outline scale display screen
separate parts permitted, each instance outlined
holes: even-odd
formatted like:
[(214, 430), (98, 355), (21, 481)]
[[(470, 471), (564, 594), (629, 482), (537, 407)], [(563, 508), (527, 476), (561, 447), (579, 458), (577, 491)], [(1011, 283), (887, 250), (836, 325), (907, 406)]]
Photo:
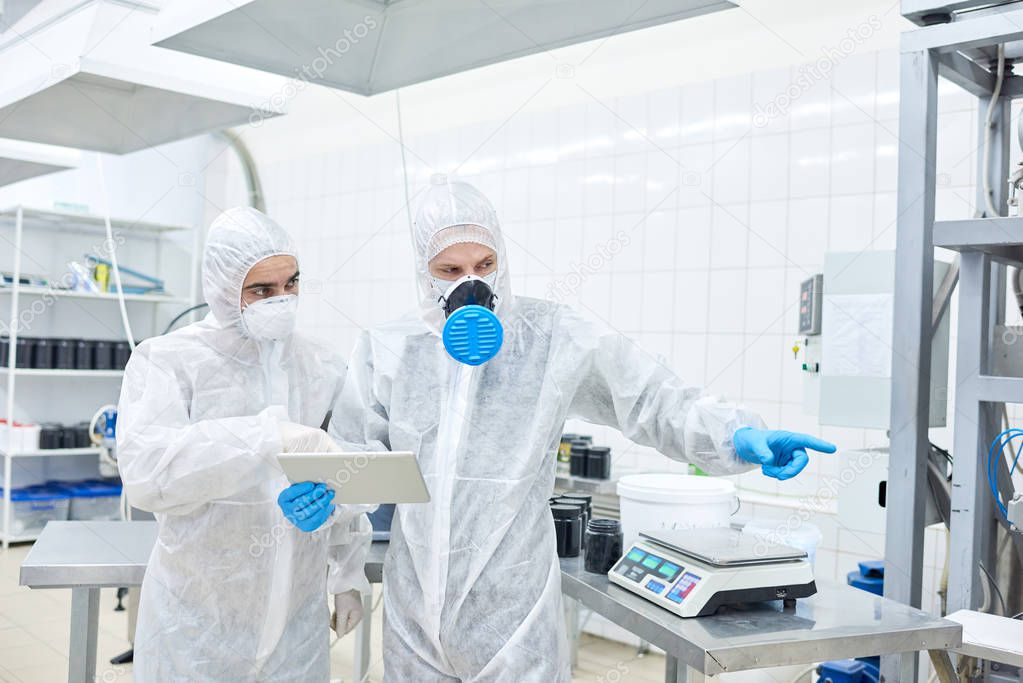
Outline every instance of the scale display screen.
[(641, 582), (648, 576), (656, 578), (660, 585), (669, 586), (675, 582), (685, 569), (681, 566), (662, 557), (633, 546), (619, 562), (613, 571), (637, 583)]

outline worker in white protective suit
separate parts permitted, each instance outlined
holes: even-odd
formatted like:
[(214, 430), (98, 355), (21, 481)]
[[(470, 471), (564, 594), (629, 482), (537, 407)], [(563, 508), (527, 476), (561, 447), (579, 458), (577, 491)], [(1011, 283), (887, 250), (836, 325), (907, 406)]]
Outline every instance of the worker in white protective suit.
[[(554, 488), (557, 449), (567, 417), (619, 428), (627, 438), (715, 474), (740, 473), (759, 463), (768, 475), (786, 478), (805, 466), (807, 447), (831, 451), (835, 447), (805, 435), (764, 430), (760, 417), (687, 384), (626, 338), (589, 322), (562, 304), (513, 295), (504, 245), (495, 212), (488, 200), (472, 186), (441, 177), (428, 190), (414, 223), (414, 241), (421, 306), (418, 312), (360, 335), (349, 364), (349, 374), (330, 432), (337, 441), (372, 449), (415, 451), (432, 495), (428, 505), (398, 505), (384, 568), (384, 680), (388, 682), (507, 681), (518, 683), (569, 683), (570, 675), (554, 529), (547, 501)], [(478, 309), (491, 306), (504, 330), (503, 347), (488, 361), (459, 362), (452, 357), (471, 346), (470, 355), (493, 345), (494, 334), (465, 346), (446, 345), (454, 304), (467, 286)]]
[(203, 294), (211, 310), (204, 320), (138, 345), (126, 369), (119, 404), (118, 444), (119, 467), (130, 505), (155, 513), (160, 532), (143, 581), (135, 644), (134, 677), (140, 683), (178, 681), (329, 681), (329, 625), (328, 592), (333, 594), (339, 635), (361, 619), (361, 592), (369, 589), (363, 569), (371, 533), (364, 507), (333, 505), (331, 493), (306, 482), (291, 488), (275, 459), (279, 452), (338, 450), (321, 428), (346, 378), (344, 363), (332, 350), (293, 331), (299, 290), (297, 256), (288, 235), (279, 225), (255, 209), (235, 208), (220, 214), (210, 229), (202, 263)]

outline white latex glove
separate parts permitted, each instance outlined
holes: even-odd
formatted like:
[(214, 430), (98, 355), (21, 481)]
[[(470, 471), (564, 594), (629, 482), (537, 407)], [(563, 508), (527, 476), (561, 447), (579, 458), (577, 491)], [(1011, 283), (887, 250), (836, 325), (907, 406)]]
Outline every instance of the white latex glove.
[(326, 432), (320, 429), (286, 421), (278, 421), (283, 451), (287, 453), (314, 453), (341, 452), (340, 447), (330, 438)]
[(358, 590), (353, 589), (344, 593), (334, 595), (334, 612), (331, 618), (331, 628), (335, 631), (339, 638), (345, 635), (355, 628), (361, 621), (363, 617), (363, 606), (361, 594)]

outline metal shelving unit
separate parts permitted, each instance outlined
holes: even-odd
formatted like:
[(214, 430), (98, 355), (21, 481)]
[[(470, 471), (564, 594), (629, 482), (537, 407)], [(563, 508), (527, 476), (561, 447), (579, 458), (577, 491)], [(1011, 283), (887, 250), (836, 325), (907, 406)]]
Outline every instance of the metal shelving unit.
[(34, 377), (53, 377), (58, 378), (62, 377), (66, 378), (70, 377), (77, 378), (119, 378), (123, 376), (123, 370), (85, 370), (63, 369), (50, 369), (16, 368), (13, 369), (9, 368), (0, 368), (0, 373), (7, 375)]
[[(86, 292), (34, 286), (22, 286), (19, 293), (24, 296), (47, 297), (99, 300), (118, 300), (119, 296), (115, 293), (101, 292)], [(189, 303), (189, 299), (160, 294), (124, 294), (125, 302), (137, 302), (154, 304), (169, 303), (183, 305)], [(13, 286), (1, 286), (0, 291), (0, 296), (13, 295)]]
[[(17, 342), (19, 334), (19, 304), (22, 297), (34, 299), (41, 297), (87, 301), (116, 306), (120, 297), (113, 293), (83, 292), (22, 284), (22, 260), (25, 232), (30, 231), (106, 235), (106, 223), (102, 217), (61, 211), (14, 207), (0, 211), (0, 228), (14, 228), (14, 263), (12, 284), (0, 288), (0, 297), (10, 297), (9, 350), (6, 367), (0, 368), (0, 377), (6, 385), (6, 415), (9, 426), (15, 422), (17, 379), (22, 378), (34, 382), (44, 380), (121, 380), (124, 370), (70, 370), (17, 368)], [(164, 294), (128, 294), (123, 298), (134, 305), (148, 304), (143, 310), (153, 310), (148, 307), (163, 304), (186, 306), (196, 299), (200, 232), (189, 227), (149, 222), (111, 219), (111, 227), (115, 234), (151, 239), (159, 255), (164, 235), (192, 230), (188, 298)], [(11, 533), (11, 503), (7, 493), (12, 486), (13, 460), (23, 458), (56, 458), (100, 454), (99, 448), (72, 448), (0, 452), (3, 463), (3, 490), (0, 538), (5, 549), (10, 543), (36, 540), (34, 535), (16, 535)]]
[[(1000, 431), (1000, 415), (1005, 403), (1023, 403), (1023, 378), (993, 376), (989, 357), (995, 327), (1005, 319), (1006, 264), (1023, 265), (1023, 218), (994, 216), (935, 222), (938, 80), (943, 77), (978, 97), (978, 151), (990, 134), (989, 159), (979, 153), (978, 178), (990, 177), (991, 199), (1000, 214), (1006, 213), (1009, 170), (1010, 101), (1023, 95), (1023, 77), (1012, 75), (1011, 61), (1006, 59), (1005, 76), (988, 131), (987, 114), (996, 86), (997, 45), (1023, 41), (1023, 11), (1019, 4), (990, 7), (989, 0), (902, 0), (901, 14), (922, 27), (902, 34), (900, 65), (898, 220), (889, 491), (887, 512), (885, 596), (918, 607), (921, 603), (925, 508), (929, 493), (926, 472), (929, 445), (928, 418), (930, 403), (931, 339), (935, 315), (947, 302), (933, 298), (935, 246), (959, 252), (959, 313), (955, 387), (954, 454), (950, 527), (948, 611), (978, 608), (982, 594), (980, 563), (993, 567), (997, 523), (988, 488), (984, 462), (989, 444)], [(914, 656), (886, 657), (881, 670), (888, 681), (916, 681), (917, 662)], [(977, 206), (988, 206), (983, 183), (979, 182)], [(1022, 538), (1014, 538), (1023, 558)]]

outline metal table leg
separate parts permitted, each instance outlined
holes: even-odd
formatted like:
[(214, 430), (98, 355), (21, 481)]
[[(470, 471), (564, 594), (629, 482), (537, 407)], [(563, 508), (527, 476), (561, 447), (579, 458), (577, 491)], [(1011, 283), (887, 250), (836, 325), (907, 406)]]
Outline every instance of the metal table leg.
[(363, 605), (363, 618), (356, 628), (355, 633), (356, 639), (355, 643), (354, 664), (353, 672), (354, 676), (354, 683), (360, 683), (365, 680), (370, 667), (373, 595), (369, 594), (362, 597)]
[(666, 655), (665, 676), (665, 683), (706, 683), (707, 677), (703, 674), (688, 666), (682, 663), (675, 657), (670, 655)]
[(950, 656), (948, 652), (943, 650), (929, 650), (928, 654), (937, 675), (938, 680), (942, 683), (955, 683), (958, 679), (955, 669)]
[(72, 600), (68, 682), (73, 683), (93, 683), (95, 678), (98, 620), (100, 589), (96, 587), (72, 587)]
[(570, 664), (572, 671), (576, 669), (578, 662), (578, 654), (580, 635), (580, 605), (578, 601), (564, 595), (563, 601), (565, 613), (565, 619), (567, 634), (569, 640)]

